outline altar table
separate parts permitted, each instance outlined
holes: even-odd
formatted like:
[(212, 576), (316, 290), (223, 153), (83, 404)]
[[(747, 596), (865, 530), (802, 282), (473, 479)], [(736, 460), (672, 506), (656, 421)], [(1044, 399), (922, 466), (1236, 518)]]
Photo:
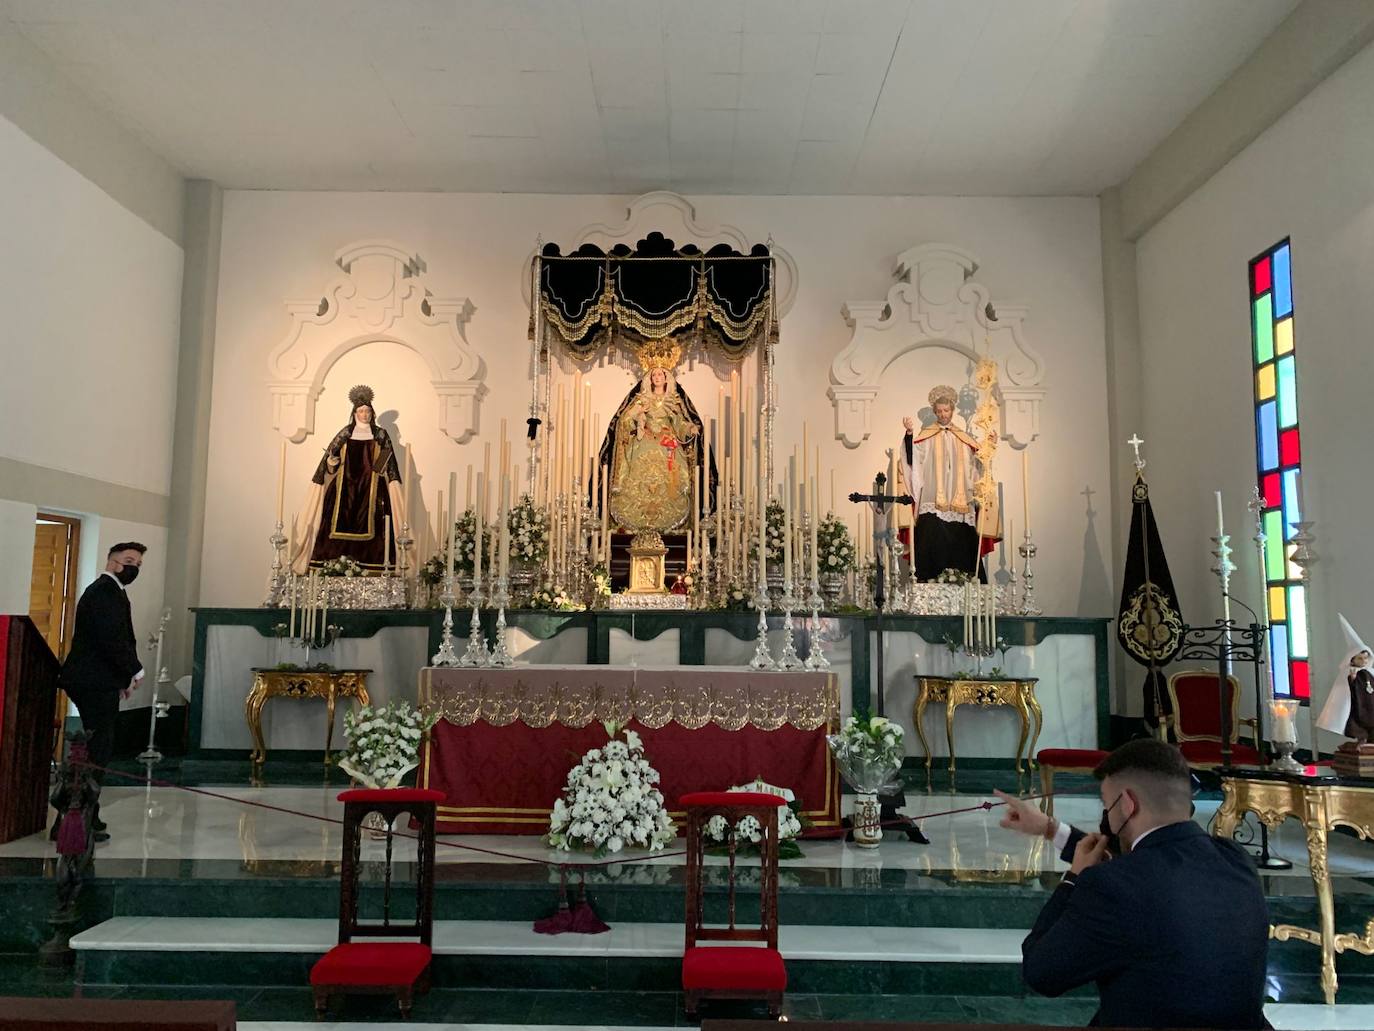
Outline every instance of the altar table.
[(605, 665), (539, 665), (500, 669), (422, 668), (419, 679), (419, 702), (440, 714), (425, 743), (418, 785), (444, 792), (447, 801), (437, 807), (440, 833), (542, 834), (569, 771), (587, 750), (607, 742), (603, 721), (625, 723), (642, 737), (646, 759), (661, 775), (660, 789), (671, 808), (681, 795), (695, 791), (718, 791), (756, 779), (793, 790), (812, 825), (831, 828), (839, 824), (839, 778), (824, 736), (838, 728), (840, 694), (834, 673), (767, 673), (739, 667), (621, 667)]
[(1285, 924), (1270, 926), (1270, 936), (1279, 941), (1300, 940), (1321, 948), (1321, 984), (1327, 1005), (1334, 1005), (1338, 988), (1335, 954), (1349, 950), (1366, 955), (1374, 954), (1374, 917), (1367, 922), (1363, 933), (1336, 933), (1334, 903), (1327, 859), (1327, 833), (1337, 826), (1349, 827), (1365, 840), (1374, 837), (1374, 781), (1331, 775), (1325, 768), (1308, 766), (1304, 775), (1252, 767), (1236, 767), (1220, 770), (1224, 799), (1216, 814), (1213, 832), (1218, 837), (1231, 837), (1245, 812), (1254, 812), (1272, 831), (1288, 817), (1299, 819), (1305, 827), (1310, 872), (1319, 908), (1320, 929), (1308, 929)]

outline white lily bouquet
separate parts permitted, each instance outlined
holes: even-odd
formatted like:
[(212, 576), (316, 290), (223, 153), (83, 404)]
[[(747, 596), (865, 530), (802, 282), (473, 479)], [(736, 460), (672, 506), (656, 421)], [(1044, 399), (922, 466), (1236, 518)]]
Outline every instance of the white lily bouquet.
[(902, 727), (882, 716), (862, 718), (851, 716), (845, 722), (840, 732), (827, 736), (827, 742), (846, 781), (858, 792), (874, 794), (882, 793), (898, 785), (898, 775), (905, 752)]
[(434, 722), (434, 716), (413, 708), (407, 701), (398, 700), (380, 707), (365, 706), (345, 714), (345, 731), (348, 742), (347, 752), (338, 763), (340, 769), (367, 788), (393, 788), (399, 786), (403, 776), (418, 765), (419, 748), (425, 732)]
[(644, 756), (642, 740), (637, 733), (611, 721), (603, 724), (610, 739), (603, 747), (590, 749), (568, 773), (563, 795), (554, 804), (545, 841), (554, 849), (590, 851), (597, 857), (635, 847), (659, 851), (677, 836), (657, 783), (661, 777)]
[[(801, 858), (803, 854), (796, 840), (802, 829), (799, 804), (792, 790), (771, 785), (759, 779), (752, 783), (728, 788), (729, 792), (763, 793), (780, 797), (787, 803), (778, 810), (779, 859)], [(762, 839), (762, 827), (754, 816), (745, 816), (736, 824), (736, 852), (757, 852)], [(726, 845), (728, 826), (724, 816), (717, 814), (708, 820), (703, 832), (707, 840), (721, 846)], [(720, 851), (713, 846), (711, 852)]]

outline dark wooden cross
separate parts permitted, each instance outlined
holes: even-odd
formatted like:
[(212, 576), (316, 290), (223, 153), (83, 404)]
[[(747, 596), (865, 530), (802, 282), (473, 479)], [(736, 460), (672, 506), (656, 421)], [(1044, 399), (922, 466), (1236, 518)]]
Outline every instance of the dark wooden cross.
[[(873, 493), (863, 494), (855, 492), (848, 495), (848, 500), (854, 503), (867, 503), (872, 505), (874, 513), (874, 539), (878, 540), (880, 532), (883, 540), (887, 541), (888, 521), (892, 505), (898, 503), (910, 506), (914, 500), (909, 494), (893, 495), (885, 493), (886, 475), (880, 470), (875, 477)], [(874, 602), (876, 607), (880, 612), (886, 607), (885, 582), (886, 554), (882, 561), (875, 561)], [(878, 554), (875, 547), (875, 559)]]
[[(872, 494), (850, 493), (847, 498), (854, 503), (868, 503), (874, 508), (874, 540), (882, 534), (883, 541), (887, 541), (888, 520), (894, 504), (912, 505), (914, 499), (909, 494), (893, 495), (886, 493), (887, 479), (884, 472), (879, 471), (875, 477)], [(882, 559), (875, 562), (874, 600), (877, 613), (878, 647), (876, 651), (876, 698), (878, 715), (884, 715), (885, 676), (884, 671), (885, 633), (881, 614), (885, 606), (885, 569), (888, 561), (885, 554)], [(905, 803), (904, 792), (899, 788), (894, 793), (879, 795), (880, 821), (884, 826), (895, 827), (905, 833), (909, 841), (920, 844), (929, 844), (917, 822), (897, 811)], [(853, 840), (852, 829), (846, 839)]]

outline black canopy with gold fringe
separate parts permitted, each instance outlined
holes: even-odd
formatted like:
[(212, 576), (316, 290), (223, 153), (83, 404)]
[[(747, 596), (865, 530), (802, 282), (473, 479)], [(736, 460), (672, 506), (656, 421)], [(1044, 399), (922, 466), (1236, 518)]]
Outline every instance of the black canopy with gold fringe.
[(776, 334), (776, 321), (768, 319), (773, 285), (772, 258), (766, 245), (756, 245), (745, 255), (722, 243), (703, 252), (693, 244), (678, 245), (655, 231), (631, 248), (621, 243), (607, 252), (590, 243), (564, 256), (556, 244), (545, 245), (538, 260), (539, 314), (560, 338), (569, 354), (584, 361), (592, 360), (607, 343), (617, 340), (632, 348), (645, 341), (673, 337), (695, 339), (730, 360), (742, 361), (767, 331)]

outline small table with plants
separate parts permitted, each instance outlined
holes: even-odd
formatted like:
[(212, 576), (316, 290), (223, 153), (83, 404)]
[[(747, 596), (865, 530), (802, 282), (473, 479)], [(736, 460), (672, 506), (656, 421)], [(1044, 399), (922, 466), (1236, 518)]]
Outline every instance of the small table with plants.
[(338, 669), (325, 665), (306, 667), (285, 664), (275, 667), (253, 667), (254, 682), (245, 702), (245, 715), (255, 746), (250, 759), (255, 766), (265, 762), (267, 751), (261, 725), (262, 710), (268, 699), (276, 697), (299, 699), (322, 698), (327, 702), (327, 718), (324, 763), (330, 765), (336, 703), (340, 698), (354, 698), (364, 707), (370, 704), (366, 681), (371, 669)]
[[(974, 705), (984, 708), (994, 706), (1013, 706), (1021, 718), (1021, 730), (1016, 753), (1016, 771), (1023, 772), (1022, 755), (1033, 768), (1033, 757), (1043, 724), (1043, 714), (1035, 693), (1037, 677), (1014, 678), (970, 675), (949, 677), (917, 675), (917, 695), (913, 710), (913, 723), (924, 750), (927, 770), (932, 766), (932, 754), (923, 728), (923, 717), (927, 705), (933, 702), (946, 704), (946, 730), (949, 754), (949, 771), (954, 772), (956, 768), (956, 754), (954, 728), (954, 714), (959, 705)], [(1034, 733), (1029, 732), (1032, 717), (1034, 721)], [(1030, 748), (1026, 747), (1029, 736)]]

